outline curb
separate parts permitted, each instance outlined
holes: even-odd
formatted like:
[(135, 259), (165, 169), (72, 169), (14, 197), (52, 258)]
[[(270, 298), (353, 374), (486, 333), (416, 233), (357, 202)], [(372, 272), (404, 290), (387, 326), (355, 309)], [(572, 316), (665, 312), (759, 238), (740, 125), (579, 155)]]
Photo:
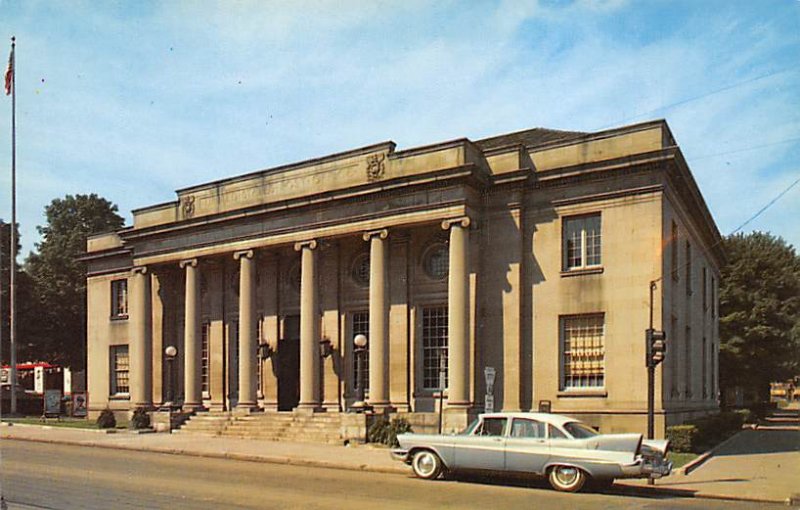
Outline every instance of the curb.
[(780, 499), (778, 498), (760, 498), (741, 496), (724, 495), (708, 493), (693, 493), (686, 489), (677, 489), (666, 487), (657, 487), (651, 488), (647, 486), (631, 485), (623, 483), (616, 483), (614, 487), (624, 488), (632, 494), (637, 494), (649, 496), (662, 495), (670, 495), (687, 498), (720, 500), (776, 504), (787, 504), (789, 498)]
[(208, 458), (235, 460), (251, 462), (311, 467), (390, 474), (408, 474), (409, 470), (399, 467), (395, 468), (372, 466), (365, 464), (357, 465), (309, 459), (300, 459), (291, 457), (255, 455), (231, 452), (203, 452), (193, 451), (177, 448), (169, 448), (133, 446), (120, 444), (104, 444), (91, 441), (82, 441), (63, 439), (50, 439), (23, 437), (17, 437), (9, 435), (1, 437), (4, 439), (49, 444), (59, 444), (75, 446), (103, 448), (107, 449), (145, 452)]

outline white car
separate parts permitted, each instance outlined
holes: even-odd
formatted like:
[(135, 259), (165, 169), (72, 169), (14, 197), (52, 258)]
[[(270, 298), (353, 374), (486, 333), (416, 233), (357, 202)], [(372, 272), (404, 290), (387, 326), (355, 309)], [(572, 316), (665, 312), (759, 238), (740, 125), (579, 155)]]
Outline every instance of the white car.
[(552, 487), (559, 491), (578, 492), (590, 479), (597, 488), (609, 487), (616, 478), (659, 478), (671, 474), (672, 463), (665, 459), (669, 445), (667, 440), (644, 440), (642, 434), (600, 434), (585, 424), (571, 417), (545, 413), (494, 413), (481, 415), (461, 433), (450, 435), (398, 434), (399, 448), (391, 450), (393, 458), (410, 464), (416, 476), (425, 479), (435, 479), (445, 472), (474, 471), (533, 474), (547, 477)]

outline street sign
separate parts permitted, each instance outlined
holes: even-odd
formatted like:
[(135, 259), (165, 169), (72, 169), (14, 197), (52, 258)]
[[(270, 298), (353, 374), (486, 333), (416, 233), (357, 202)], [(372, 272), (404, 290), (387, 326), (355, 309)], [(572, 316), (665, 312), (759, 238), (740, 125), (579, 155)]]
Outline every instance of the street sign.
[(38, 394), (44, 394), (44, 367), (40, 366), (36, 366), (34, 369), (34, 392)]
[(484, 370), (484, 373), (486, 385), (486, 394), (493, 394), (493, 388), (496, 376), (496, 371), (494, 367), (487, 366)]
[(490, 394), (487, 393), (485, 396), (485, 404), (484, 408), (486, 413), (490, 413), (494, 412), (494, 396)]
[(61, 389), (47, 389), (44, 394), (44, 416), (59, 416), (61, 412)]
[(76, 417), (87, 417), (87, 396), (86, 392), (72, 392), (72, 415)]

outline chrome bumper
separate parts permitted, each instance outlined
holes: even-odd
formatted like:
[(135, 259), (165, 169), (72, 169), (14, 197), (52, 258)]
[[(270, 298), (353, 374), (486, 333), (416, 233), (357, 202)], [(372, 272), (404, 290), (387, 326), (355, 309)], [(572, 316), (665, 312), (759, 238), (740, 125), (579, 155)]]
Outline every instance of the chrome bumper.
[(391, 449), (391, 457), (395, 460), (402, 461), (400, 462), (408, 463), (411, 461), (408, 450), (402, 449)]
[(659, 458), (653, 459), (639, 459), (632, 464), (628, 465), (622, 467), (624, 477), (635, 478), (651, 478), (656, 479), (670, 475), (673, 468), (673, 462)]

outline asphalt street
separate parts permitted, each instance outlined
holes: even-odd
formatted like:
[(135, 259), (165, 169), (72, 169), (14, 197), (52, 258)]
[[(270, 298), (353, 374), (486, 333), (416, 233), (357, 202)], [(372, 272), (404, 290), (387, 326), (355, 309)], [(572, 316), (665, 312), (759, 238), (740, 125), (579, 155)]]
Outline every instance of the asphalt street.
[[(563, 494), (554, 492), (541, 482), (487, 481), (481, 479), (427, 482), (410, 476), (204, 458), (3, 440), (0, 444), (3, 494), (12, 508), (81, 509), (170, 509), (237, 508), (370, 509), (480, 508), (484, 510), (498, 508), (640, 508), (644, 509), (677, 508), (704, 508), (748, 509), (760, 506), (753, 503), (694, 499), (682, 497), (644, 497), (613, 491), (609, 493)], [(780, 506), (760, 505), (765, 508)]]

